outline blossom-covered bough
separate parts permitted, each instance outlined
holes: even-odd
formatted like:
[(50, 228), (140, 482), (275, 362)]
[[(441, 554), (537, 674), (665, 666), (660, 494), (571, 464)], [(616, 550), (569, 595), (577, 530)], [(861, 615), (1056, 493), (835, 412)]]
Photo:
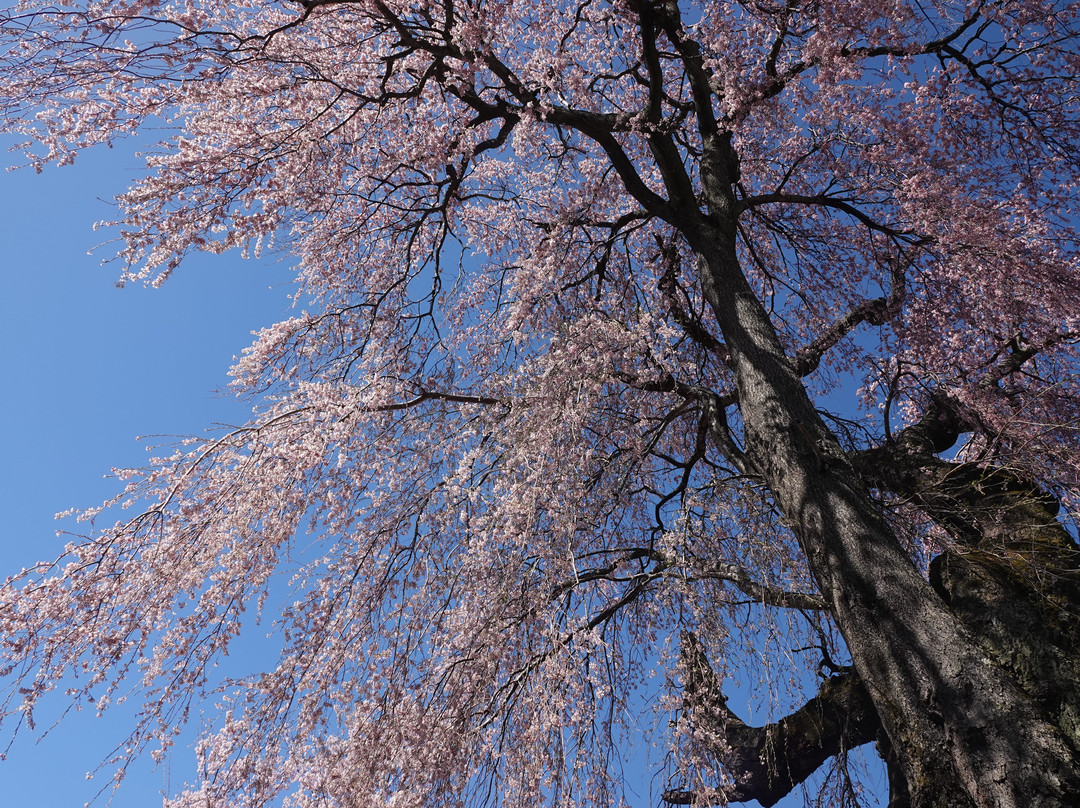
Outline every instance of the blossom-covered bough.
[[(774, 803), (830, 758), (839, 764), (818, 786), (836, 806), (861, 799), (846, 751), (875, 740), (894, 806), (1068, 806), (1080, 791), (1080, 584), (1072, 524), (1080, 493), (1078, 342), (1080, 335), (1080, 4), (1047, 0), (781, 0), (758, 2), (475, 0), (115, 0), (12, 5), (0, 14), (0, 110), (33, 165), (68, 162), (81, 149), (164, 126), (171, 132), (147, 157), (147, 175), (119, 199), (125, 279), (163, 280), (191, 251), (284, 250), (298, 267), (298, 315), (263, 331), (234, 367), (235, 387), (256, 405), (250, 424), (178, 447), (128, 478), (118, 522), (73, 541), (59, 560), (22, 573), (0, 588), (5, 728), (31, 724), (38, 699), (62, 681), (74, 700), (104, 706), (133, 685), (146, 705), (123, 754), (163, 753), (195, 699), (225, 705), (198, 749), (200, 777), (170, 807), (644, 804), (625, 757), (653, 744), (654, 786), (668, 804)], [(219, 680), (213, 669), (257, 610), (274, 623), (278, 663), (240, 680)], [(765, 671), (751, 687), (790, 715), (750, 727), (729, 708), (725, 688), (748, 671)]]

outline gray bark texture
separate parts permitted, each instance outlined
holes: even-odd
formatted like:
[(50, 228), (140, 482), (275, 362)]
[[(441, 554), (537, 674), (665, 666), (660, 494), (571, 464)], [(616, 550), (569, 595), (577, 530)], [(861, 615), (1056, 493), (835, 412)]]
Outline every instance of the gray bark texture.
[[(787, 356), (768, 315), (747, 282), (736, 255), (731, 182), (704, 183), (711, 215), (688, 235), (697, 252), (700, 287), (717, 320), (735, 372), (744, 427), (744, 460), (767, 485), (793, 528), (879, 718), (908, 792), (903, 798), (914, 808), (1076, 806), (1080, 790), (1076, 729), (1076, 664), (1075, 591), (1066, 582), (1052, 589), (1051, 600), (1007, 560), (1010, 551), (1064, 573), (1075, 570), (1072, 543), (1033, 490), (1009, 495), (1015, 487), (1004, 473), (986, 476), (981, 489), (978, 468), (950, 468), (930, 454), (920, 457), (908, 446), (894, 451), (895, 466), (909, 458), (919, 473), (893, 483), (924, 481), (926, 509), (968, 543), (968, 553), (948, 553), (936, 562), (933, 583), (923, 577), (895, 536), (863, 476), (811, 404), (793, 361)], [(712, 170), (719, 178), (735, 161), (719, 137)]]

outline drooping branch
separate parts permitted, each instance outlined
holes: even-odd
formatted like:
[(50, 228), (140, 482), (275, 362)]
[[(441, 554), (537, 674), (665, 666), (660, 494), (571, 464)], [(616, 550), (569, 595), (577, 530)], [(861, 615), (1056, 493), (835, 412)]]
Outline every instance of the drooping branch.
[(662, 256), (665, 260), (666, 268), (658, 283), (658, 288), (662, 295), (671, 317), (687, 334), (693, 340), (727, 364), (730, 358), (726, 346), (711, 333), (694, 313), (688, 312), (680, 299), (678, 279), (681, 261), (677, 250), (671, 242), (664, 242), (657, 234), (656, 239)]
[(479, 395), (456, 394), (436, 391), (421, 391), (411, 399), (403, 401), (370, 406), (361, 409), (365, 412), (388, 412), (412, 408), (427, 401), (443, 401), (455, 403), (470, 404), (481, 406), (489, 406), (497, 404), (507, 405), (506, 400)]
[(799, 194), (784, 192), (772, 192), (739, 199), (739, 211), (751, 210), (766, 204), (783, 204), (817, 206), (839, 211), (849, 216), (871, 231), (880, 233), (899, 242), (916, 245), (925, 243), (925, 238), (907, 229), (878, 221), (868, 214), (852, 201), (825, 193), (813, 195)]

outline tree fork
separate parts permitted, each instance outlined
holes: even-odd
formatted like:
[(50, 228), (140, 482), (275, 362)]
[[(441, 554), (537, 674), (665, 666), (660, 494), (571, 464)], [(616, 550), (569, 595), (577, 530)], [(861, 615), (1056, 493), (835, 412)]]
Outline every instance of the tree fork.
[[(894, 443), (855, 455), (858, 469), (871, 485), (914, 499), (944, 526), (973, 525), (957, 534), (957, 546), (946, 550), (931, 563), (930, 583), (996, 662), (1016, 680), (1077, 749), (1080, 744), (1080, 700), (1074, 684), (1080, 680), (1080, 575), (1080, 551), (1055, 517), (1058, 506), (1055, 499), (1007, 469), (946, 462), (933, 455), (917, 453), (913, 447), (928, 446), (944, 451), (954, 443), (957, 431), (941, 427), (950, 421), (932, 407), (920, 422), (904, 430)], [(818, 694), (794, 713), (767, 727), (747, 727), (730, 709), (697, 637), (687, 632), (682, 641), (684, 703), (696, 726), (704, 727), (706, 736), (724, 740), (715, 750), (737, 781), (726, 797), (731, 800), (755, 799), (767, 807), (788, 792), (829, 756), (875, 739), (888, 770), (891, 808), (910, 805), (907, 784), (887, 736), (879, 732), (881, 723), (857, 674), (849, 672), (825, 680)], [(672, 804), (691, 804), (697, 795), (688, 791), (671, 791), (664, 798)]]
[[(965, 805), (1028, 806), (1036, 796), (1044, 806), (1069, 806), (1080, 787), (1076, 753), (1017, 683), (1001, 670), (910, 561), (835, 438), (815, 410), (762, 305), (749, 286), (736, 257), (734, 238), (709, 226), (690, 238), (699, 258), (700, 284), (731, 352), (746, 431), (746, 450), (794, 529), (811, 570), (828, 602), (903, 768), (915, 808)], [(732, 210), (728, 199), (712, 207), (722, 213)]]
[[(936, 456), (915, 451), (904, 434), (896, 443), (861, 453), (856, 460), (861, 473), (873, 485), (910, 498), (953, 537), (955, 543), (930, 562), (930, 583), (991, 656), (1041, 707), (1076, 750), (1080, 750), (1080, 695), (1075, 687), (1080, 678), (1080, 550), (1056, 517), (1060, 504), (1034, 484), (1008, 469), (945, 461)], [(881, 464), (888, 457), (888, 469)]]

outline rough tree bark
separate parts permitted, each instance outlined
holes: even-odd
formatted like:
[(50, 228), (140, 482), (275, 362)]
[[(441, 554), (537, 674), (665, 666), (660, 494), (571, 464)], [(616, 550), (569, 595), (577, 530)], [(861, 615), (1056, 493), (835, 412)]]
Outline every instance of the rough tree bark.
[[(1043, 786), (1035, 795), (963, 794), (965, 781), (919, 780), (908, 749), (897, 755), (859, 675), (848, 672), (826, 679), (816, 697), (792, 714), (767, 727), (748, 728), (729, 708), (697, 638), (683, 638), (686, 706), (724, 742), (721, 751), (738, 783), (726, 797), (773, 805), (831, 755), (877, 739), (889, 769), (890, 808), (914, 805), (1015, 805), (1074, 804), (1075, 751), (1080, 747), (1080, 635), (1080, 550), (1057, 519), (1057, 500), (1010, 470), (944, 461), (937, 454), (953, 447), (963, 424), (954, 401), (936, 399), (920, 422), (904, 430), (895, 441), (852, 458), (857, 472), (874, 488), (910, 498), (951, 534), (956, 544), (935, 558), (930, 567), (930, 586), (959, 621), (978, 651), (1009, 680), (1012, 692), (1034, 705), (1035, 718), (1048, 736), (1059, 738), (1064, 750), (1058, 794)], [(944, 714), (937, 717), (945, 732), (944, 750), (966, 745), (973, 756), (990, 745), (985, 735), (958, 737), (950, 732)], [(1005, 772), (1014, 776), (1014, 766), (1026, 766), (1037, 776), (1040, 760), (1025, 762), (1021, 749), (1015, 758), (1004, 759)], [(665, 797), (674, 804), (691, 804), (693, 794), (672, 792)], [(977, 700), (950, 705), (976, 713)], [(1053, 776), (1055, 760), (1046, 760), (1044, 771)], [(944, 786), (951, 782), (961, 786), (954, 792)]]
[(980, 640), (919, 573), (895, 537), (835, 438), (815, 411), (766, 314), (738, 268), (733, 234), (714, 252), (701, 255), (702, 285), (722, 330), (736, 370), (749, 455), (794, 528), (894, 748), (898, 752), (914, 807), (1072, 805), (1080, 788), (1076, 751), (1021, 684), (999, 665)]
[(858, 461), (865, 477), (882, 490), (910, 498), (950, 534), (955, 543), (930, 563), (930, 583), (975, 637), (994, 662), (1008, 673), (1046, 714), (1075, 750), (1080, 749), (1080, 628), (1080, 549), (1056, 518), (1060, 507), (1056, 499), (1009, 469), (945, 461), (934, 454), (952, 447), (963, 424), (956, 403), (942, 397), (931, 405), (922, 421), (902, 433), (894, 444), (866, 452)]

